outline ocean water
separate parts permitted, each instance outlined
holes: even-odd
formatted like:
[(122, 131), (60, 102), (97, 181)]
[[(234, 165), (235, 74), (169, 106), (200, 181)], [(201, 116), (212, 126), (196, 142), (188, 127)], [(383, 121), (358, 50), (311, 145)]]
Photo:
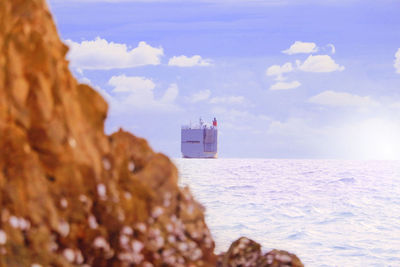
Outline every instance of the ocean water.
[(242, 236), (246, 236), (260, 243), (266, 251), (273, 248), (282, 249), (295, 253), (306, 266), (400, 266), (400, 161), (360, 161), (314, 160), (248, 159), (174, 159), (180, 174), (180, 186), (188, 185), (196, 198), (206, 209), (206, 221), (215, 239), (217, 252), (226, 251), (231, 242)]

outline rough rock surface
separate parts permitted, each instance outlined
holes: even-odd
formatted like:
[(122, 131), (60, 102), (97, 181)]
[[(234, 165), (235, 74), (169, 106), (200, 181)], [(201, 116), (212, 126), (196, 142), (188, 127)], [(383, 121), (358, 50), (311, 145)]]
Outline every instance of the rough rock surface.
[(273, 250), (263, 255), (261, 250), (261, 246), (257, 243), (252, 240), (243, 237), (232, 243), (228, 251), (229, 252), (224, 253), (219, 256), (217, 266), (220, 267), (238, 266), (247, 267), (277, 267), (284, 266), (303, 267), (303, 265), (296, 255), (289, 253), (285, 251), (277, 250)]
[[(44, 0), (1, 0), (0, 5), (0, 266), (216, 266), (218, 257), (213, 253), (214, 243), (204, 220), (203, 207), (195, 201), (187, 188), (182, 189), (177, 186), (177, 169), (166, 156), (153, 152), (145, 140), (122, 131), (107, 137), (104, 133), (104, 121), (107, 115), (107, 104), (101, 96), (87, 85), (78, 84), (71, 74), (65, 56), (68, 48), (59, 40), (56, 28)], [(225, 266), (238, 266), (237, 253), (231, 248), (224, 258)], [(246, 252), (244, 257), (254, 257)], [(278, 252), (269, 255), (283, 255)]]

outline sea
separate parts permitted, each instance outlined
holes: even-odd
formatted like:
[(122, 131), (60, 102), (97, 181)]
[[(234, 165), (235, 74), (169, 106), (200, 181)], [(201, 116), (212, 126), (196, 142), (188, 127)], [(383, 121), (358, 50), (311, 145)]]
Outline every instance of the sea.
[(227, 251), (231, 243), (240, 237), (245, 236), (261, 244), (265, 252), (273, 248), (286, 250), (297, 255), (306, 266), (400, 266), (400, 161), (375, 161), (276, 159), (224, 159), (173, 159), (179, 170), (179, 182), (181, 186), (188, 186), (196, 198), (206, 209), (206, 221), (214, 237), (217, 253)]

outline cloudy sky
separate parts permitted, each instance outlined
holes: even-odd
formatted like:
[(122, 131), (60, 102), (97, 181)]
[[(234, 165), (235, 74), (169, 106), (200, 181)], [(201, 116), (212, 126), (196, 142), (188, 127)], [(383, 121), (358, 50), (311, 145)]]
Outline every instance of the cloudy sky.
[(400, 159), (400, 1), (340, 0), (184, 0), (49, 0), (50, 7), (54, 14), (61, 37), (71, 48), (69, 55), (71, 69), (79, 81), (90, 84), (103, 94), (110, 104), (110, 111), (105, 130), (110, 133), (121, 127), (149, 140), (154, 149), (173, 157), (180, 157), (180, 125), (198, 121), (199, 116), (210, 122), (215, 115), (219, 122), (219, 156), (225, 157), (385, 159)]

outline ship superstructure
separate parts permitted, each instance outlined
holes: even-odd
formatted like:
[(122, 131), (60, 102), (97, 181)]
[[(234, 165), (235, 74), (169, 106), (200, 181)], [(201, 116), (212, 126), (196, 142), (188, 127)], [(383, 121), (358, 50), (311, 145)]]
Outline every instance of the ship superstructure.
[(182, 126), (181, 131), (181, 150), (183, 158), (217, 158), (218, 146), (218, 136), (217, 121), (215, 117), (212, 124), (212, 125), (207, 124), (202, 121), (202, 119), (199, 120), (199, 125), (191, 126), (193, 125), (186, 126)]

